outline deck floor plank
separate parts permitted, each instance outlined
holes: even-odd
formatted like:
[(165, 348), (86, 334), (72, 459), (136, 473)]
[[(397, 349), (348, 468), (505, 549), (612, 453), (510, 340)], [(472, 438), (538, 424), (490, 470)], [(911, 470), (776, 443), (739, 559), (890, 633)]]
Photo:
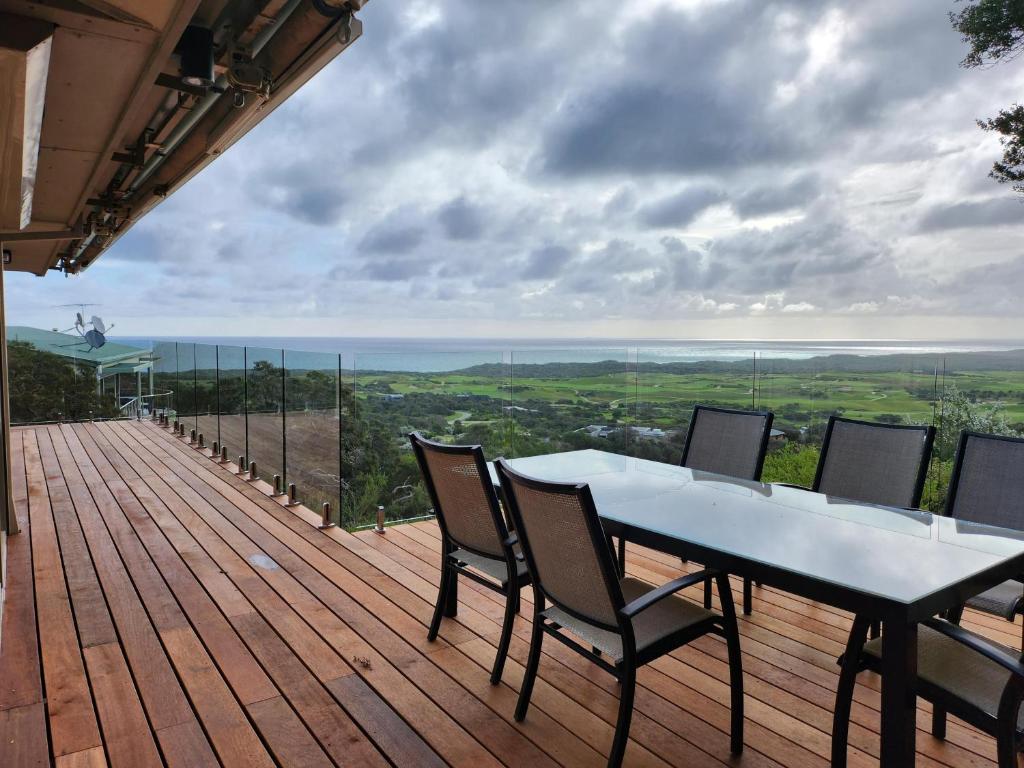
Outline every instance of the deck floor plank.
[(28, 504), (28, 493), (24, 452), (21, 448), (24, 432), (12, 432), (12, 439), (17, 447), (12, 456), (12, 492), (15, 516), (22, 534), (9, 537), (7, 545), (7, 583), (18, 585), (16, 589), (8, 589), (3, 613), (2, 648), (0, 655), (0, 753), (10, 753), (12, 765), (45, 766), (50, 764), (50, 744), (47, 726), (47, 714), (43, 701), (42, 672), (39, 655), (31, 544), (31, 527)]
[[(10, 587), (0, 659), (0, 764), (6, 767), (133, 765), (313, 766), (394, 764), (398, 766), (603, 765), (616, 715), (618, 687), (608, 675), (558, 643), (546, 642), (530, 715), (521, 725), (511, 718), (528, 651), (532, 593), (525, 593), (502, 683), (492, 687), (487, 680), (503, 613), (502, 597), (463, 579), (457, 618), (444, 620), (438, 641), (427, 643), (426, 634), (440, 577), (439, 530), (431, 520), (396, 526), (383, 535), (316, 529), (317, 513), (270, 498), (266, 482), (247, 483), (200, 451), (153, 424), (126, 421), (14, 429), (15, 508), (24, 531), (9, 543)], [(728, 667), (724, 644), (705, 637), (640, 671), (627, 766), (814, 768), (827, 765), (838, 654), (852, 619), (841, 611), (767, 587), (755, 589), (755, 615), (740, 619), (746, 692), (746, 750), (739, 760), (728, 755)], [(930, 706), (918, 706), (918, 765), (933, 768), (994, 768), (994, 740), (951, 718), (945, 743), (930, 737)], [(880, 680), (866, 673), (856, 688), (850, 735), (850, 766), (877, 766)], [(698, 567), (644, 548), (629, 546), (628, 571), (634, 576), (656, 584)], [(999, 641), (1019, 647), (1020, 626), (968, 611), (963, 623)], [(684, 594), (699, 603), (699, 587)]]
[[(216, 610), (182, 564), (180, 568), (160, 546), (167, 542), (156, 536), (157, 531), (141, 526), (132, 529), (143, 543), (163, 556), (154, 561), (162, 564), (164, 576), (189, 607), (195, 627), (177, 627), (163, 631), (161, 637), (172, 658), (178, 658), (188, 673), (179, 666), (179, 673), (199, 687), (201, 692), (195, 706), (200, 713), (207, 712), (203, 725), (211, 731), (211, 721), (230, 735), (218, 750), (225, 762), (241, 759), (263, 760), (265, 756), (259, 742), (260, 736), (280, 762), (282, 755), (289, 756), (284, 762), (293, 762), (293, 744), (315, 744), (305, 725), (281, 697), (278, 690), (232, 628), (218, 621)], [(128, 511), (137, 523), (141, 517), (152, 522), (120, 476), (109, 484), (123, 510)], [(109, 456), (87, 435), (75, 435), (79, 445), (102, 471)], [(310, 758), (318, 764), (332, 763), (316, 745)], [(257, 717), (268, 718), (273, 712), (277, 721), (272, 729), (261, 728)], [(265, 707), (258, 706), (261, 702), (280, 699), (278, 703)], [(210, 659), (208, 664), (193, 664), (193, 659)], [(221, 671), (228, 685), (218, 683)], [(254, 728), (247, 722), (243, 709), (253, 721)], [(234, 750), (231, 757), (224, 754), (224, 749)], [(120, 464), (121, 473), (126, 473), (126, 465)], [(208, 642), (202, 646), (201, 637)], [(193, 690), (193, 701), (198, 698)]]
[[(210, 542), (211, 546), (232, 545), (235, 556), (225, 550), (217, 560), (222, 563), (231, 562), (237, 579), (245, 578), (251, 598), (261, 600), (264, 613), (271, 611), (277, 627), (309, 649), (308, 657), (321, 660), (331, 655), (306, 636), (306, 631), (296, 620), (299, 614), (289, 612), (289, 606), (297, 608), (308, 625), (353, 663), (354, 670), (376, 688), (384, 687), (388, 692), (390, 704), (409, 719), (417, 721), (425, 738), (443, 750), (455, 762), (492, 759), (457, 721), (450, 720), (445, 708), (437, 705), (399, 673), (389, 662), (404, 663), (409, 655), (406, 649), (392, 647), (386, 658), (375, 647), (386, 641), (390, 630), (378, 621), (373, 628), (377, 633), (373, 645), (349, 625), (370, 617), (360, 605), (348, 599), (337, 613), (330, 611), (318, 598), (330, 600), (338, 595), (336, 588), (325, 582), (319, 582), (316, 598), (306, 587), (315, 574), (304, 561), (218, 493), (214, 492), (171, 454), (160, 452), (150, 458), (165, 462), (171, 474), (161, 476), (221, 535), (221, 540)], [(238, 572), (239, 564), (258, 555), (269, 556), (276, 567), (261, 570), (256, 578), (247, 564)], [(190, 463), (198, 471), (207, 472), (211, 462), (195, 463), (197, 454), (179, 443), (171, 443), (179, 457)], [(334, 670), (320, 675), (324, 680), (340, 676)], [(438, 678), (437, 694), (444, 693), (443, 681)], [(248, 503), (240, 496), (236, 501), (244, 506)]]
[(97, 715), (94, 707), (65, 578), (46, 480), (38, 445), (37, 435), (35, 431), (24, 434), (24, 457), (28, 481), (28, 496), (35, 592), (44, 686), (53, 753), (56, 758), (83, 752), (102, 746)]

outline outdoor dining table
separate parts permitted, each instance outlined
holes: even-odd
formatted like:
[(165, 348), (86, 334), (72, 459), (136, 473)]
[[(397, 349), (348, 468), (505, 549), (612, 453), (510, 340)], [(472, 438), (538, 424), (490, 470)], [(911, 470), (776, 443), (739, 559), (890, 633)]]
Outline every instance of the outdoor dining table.
[(884, 768), (905, 768), (914, 764), (916, 727), (917, 624), (993, 586), (1024, 573), (1024, 533), (969, 523), (929, 513), (861, 504), (797, 488), (747, 481), (595, 450), (584, 450), (514, 459), (509, 462), (516, 471), (542, 480), (589, 484), (606, 533), (773, 587), (883, 622), (880, 765)]

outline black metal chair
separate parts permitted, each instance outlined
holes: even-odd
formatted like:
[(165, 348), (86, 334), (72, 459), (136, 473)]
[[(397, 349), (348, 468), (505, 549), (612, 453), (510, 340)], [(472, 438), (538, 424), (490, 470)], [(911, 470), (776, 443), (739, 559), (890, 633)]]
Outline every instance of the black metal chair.
[[(772, 412), (737, 410), (695, 404), (680, 461), (682, 467), (754, 481), (760, 480), (774, 417)], [(743, 612), (749, 615), (752, 609), (751, 581), (744, 578), (743, 595)], [(619, 538), (618, 561), (620, 573), (625, 573), (625, 541)], [(705, 582), (705, 608), (711, 608), (711, 578)]]
[(915, 508), (919, 505), (927, 473), (935, 431), (932, 426), (886, 424), (842, 418), (832, 415), (827, 425), (812, 491), (864, 503), (904, 508)]
[[(638, 668), (706, 634), (715, 633), (726, 638), (730, 669), (731, 697), (731, 748), (734, 755), (743, 752), (743, 709), (742, 666), (738, 629), (727, 575), (715, 573), (723, 613), (713, 613), (675, 594), (681, 589), (702, 582), (711, 572), (692, 573), (655, 588), (644, 582), (619, 575), (587, 484), (547, 483), (515, 473), (503, 459), (496, 463), (503, 493), (531, 575), (534, 593), (534, 614), (530, 651), (514, 717), (521, 722), (526, 716), (539, 664), (544, 634), (549, 634), (616, 677), (621, 685), (618, 719), (607, 766), (620, 766), (628, 740)], [(562, 633), (563, 628), (584, 642)]]
[[(945, 713), (951, 713), (986, 733), (997, 737), (998, 768), (1017, 768), (1017, 756), (1024, 748), (1024, 720), (1020, 712), (1024, 696), (1024, 663), (1019, 653), (981, 637), (943, 619), (928, 619), (920, 625), (918, 635), (918, 671), (915, 693), (933, 704), (933, 734), (939, 738), (945, 738)], [(881, 638), (864, 643), (869, 623), (858, 616), (854, 622), (843, 659), (833, 723), (832, 768), (844, 768), (846, 764), (850, 713), (857, 673), (865, 668), (881, 673)]]
[[(964, 431), (960, 436), (947, 496), (945, 510), (948, 516), (967, 521), (1020, 530), (1024, 530), (1024, 439)], [(1024, 613), (1024, 580), (1014, 579), (997, 586), (967, 601), (967, 606), (1014, 621), (1016, 615)], [(959, 612), (952, 618), (959, 619)]]
[[(935, 432), (934, 426), (898, 425), (848, 419), (833, 415), (829, 418), (811, 491), (858, 502), (910, 509), (918, 508), (927, 474)], [(871, 638), (879, 637), (879, 624), (873, 623), (870, 628)]]
[(504, 620), (491, 676), (492, 685), (500, 681), (508, 650), (515, 617), (520, 607), (520, 588), (530, 583), (525, 562), (517, 550), (516, 537), (508, 531), (480, 446), (453, 446), (430, 441), (414, 432), (409, 437), (437, 516), (442, 535), (442, 560), (440, 588), (428, 634), (429, 641), (436, 640), (442, 616), (453, 617), (457, 614), (458, 577), (462, 575), (504, 595), (506, 600)]

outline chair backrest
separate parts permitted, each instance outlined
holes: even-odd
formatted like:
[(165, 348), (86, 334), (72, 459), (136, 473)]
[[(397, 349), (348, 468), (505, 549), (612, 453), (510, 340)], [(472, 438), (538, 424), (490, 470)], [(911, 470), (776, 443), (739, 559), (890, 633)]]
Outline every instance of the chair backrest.
[(934, 438), (934, 426), (895, 425), (853, 420), (832, 416), (828, 423), (812, 489), (818, 492), (865, 503), (907, 508), (917, 507), (920, 502)]
[(443, 533), (458, 546), (487, 556), (503, 558), (505, 553), (504, 541), (509, 537), (480, 446), (454, 446), (430, 441), (414, 431), (409, 437)]
[(957, 519), (1015, 529), (1024, 529), (1024, 439), (963, 431), (960, 437), (946, 502), (946, 513)]
[(503, 491), (535, 588), (560, 608), (582, 620), (615, 631), (620, 629), (618, 612), (624, 604), (616, 573), (615, 565), (588, 487), (584, 484), (550, 483), (527, 477), (512, 470), (503, 459), (496, 463)]
[(760, 479), (774, 416), (771, 412), (736, 410), (696, 405), (693, 410), (680, 465), (689, 468), (750, 480)]

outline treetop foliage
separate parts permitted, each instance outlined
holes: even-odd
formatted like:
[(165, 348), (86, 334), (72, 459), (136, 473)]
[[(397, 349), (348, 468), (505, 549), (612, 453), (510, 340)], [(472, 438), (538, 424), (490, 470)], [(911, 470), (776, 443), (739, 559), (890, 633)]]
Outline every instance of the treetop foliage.
[(1014, 58), (1024, 49), (1024, 0), (979, 0), (979, 2), (969, 5), (958, 13), (950, 12), (950, 19), (955, 29), (963, 35), (963, 40), (970, 45), (970, 50), (961, 63), (966, 67), (974, 67), (990, 65), (1002, 60)]
[[(950, 21), (971, 48), (960, 64), (968, 68), (991, 65), (1016, 58), (1024, 49), (1024, 0), (979, 0), (956, 12), (950, 12)], [(978, 121), (980, 128), (997, 133), (1003, 148), (1003, 160), (995, 162), (989, 175), (1001, 183), (1012, 183), (1015, 190), (1024, 194), (1024, 106), (1015, 103), (1010, 109), (1001, 110), (997, 117)]]

